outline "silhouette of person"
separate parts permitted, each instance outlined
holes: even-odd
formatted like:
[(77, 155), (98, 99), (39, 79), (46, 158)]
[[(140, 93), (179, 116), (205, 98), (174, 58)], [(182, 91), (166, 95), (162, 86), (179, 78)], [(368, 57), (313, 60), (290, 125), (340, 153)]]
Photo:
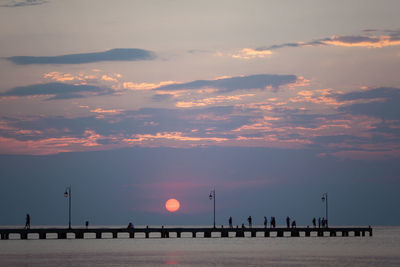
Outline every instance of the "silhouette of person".
[(287, 216), (286, 221), (287, 228), (290, 228), (290, 220), (289, 216)]
[(297, 221), (293, 220), (291, 226), (293, 227), (291, 228), (296, 228), (296, 222)]
[(324, 217), (322, 219), (322, 227), (324, 228), (326, 225), (326, 221)]
[(245, 229), (245, 226), (242, 222), (242, 229)]
[(315, 229), (316, 225), (316, 218), (314, 217), (312, 221), (312, 223)]
[(131, 221), (130, 223), (129, 223), (127, 228), (129, 229), (133, 229), (134, 227)]
[(318, 228), (321, 228), (321, 218), (319, 216), (318, 221)]
[(30, 229), (30, 215), (28, 214), (26, 214), (26, 220), (25, 229)]
[(89, 221), (85, 221), (85, 223), (86, 229), (87, 229), (89, 225)]
[(229, 221), (229, 227), (232, 228), (233, 227), (232, 224), (232, 217), (229, 217), (228, 223)]
[(266, 216), (264, 216), (264, 226), (266, 229), (268, 221)]
[(250, 215), (248, 218), (249, 227), (251, 228), (252, 226), (252, 219)]
[(271, 228), (275, 228), (276, 226), (276, 221), (274, 216), (272, 216), (271, 219)]

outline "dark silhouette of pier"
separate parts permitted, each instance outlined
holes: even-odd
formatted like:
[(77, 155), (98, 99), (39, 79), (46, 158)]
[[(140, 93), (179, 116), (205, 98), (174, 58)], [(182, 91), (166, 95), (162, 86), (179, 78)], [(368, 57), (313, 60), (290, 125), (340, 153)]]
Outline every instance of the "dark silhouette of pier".
[(245, 228), (235, 227), (237, 228), (223, 227), (219, 228), (191, 227), (186, 228), (182, 227), (177, 228), (173, 227), (169, 228), (163, 227), (147, 227), (130, 229), (126, 228), (74, 228), (70, 229), (64, 228), (32, 228), (28, 229), (8, 228), (0, 229), (1, 240), (5, 240), (10, 239), (11, 234), (14, 240), (19, 236), (20, 239), (35, 239), (33, 238), (43, 239), (52, 238), (47, 235), (56, 235), (56, 239), (63, 239), (69, 238), (82, 239), (94, 234), (96, 239), (106, 238), (107, 235), (113, 238), (119, 238), (123, 237), (130, 238), (141, 237), (148, 238), (152, 237), (165, 238), (169, 238), (172, 232), (178, 239), (185, 233), (185, 237), (189, 234), (192, 238), (201, 237), (207, 238), (216, 237), (226, 238), (229, 237), (298, 237), (310, 237), (314, 236), (319, 237), (333, 237), (340, 236), (344, 237), (355, 236), (355, 237), (366, 236), (366, 232), (372, 237), (372, 227), (351, 227), (317, 228), (304, 227), (292, 228), (283, 227), (269, 228), (261, 227)]

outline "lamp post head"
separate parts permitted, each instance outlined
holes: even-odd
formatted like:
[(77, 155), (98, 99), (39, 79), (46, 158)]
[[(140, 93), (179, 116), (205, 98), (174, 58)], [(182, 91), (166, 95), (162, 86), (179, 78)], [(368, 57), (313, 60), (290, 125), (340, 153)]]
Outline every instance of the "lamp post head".
[(211, 201), (213, 197), (212, 194), (212, 193), (210, 193), (209, 198)]
[(324, 202), (326, 198), (324, 197), (326, 196), (322, 196), (321, 200), (323, 201), (321, 202)]
[(68, 193), (69, 192), (65, 191), (64, 196), (65, 197), (67, 198), (68, 197)]

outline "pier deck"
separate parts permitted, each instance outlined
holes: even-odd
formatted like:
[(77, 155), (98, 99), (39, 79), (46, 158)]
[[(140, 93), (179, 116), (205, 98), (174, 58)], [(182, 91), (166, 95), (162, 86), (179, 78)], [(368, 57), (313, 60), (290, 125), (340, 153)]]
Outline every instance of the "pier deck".
[(196, 228), (185, 228), (149, 227), (129, 229), (125, 228), (74, 228), (70, 229), (66, 228), (49, 228), (13, 229), (9, 228), (0, 229), (0, 235), (2, 240), (11, 239), (42, 239), (52, 238), (63, 239), (70, 238), (81, 239), (90, 237), (99, 239), (104, 238), (114, 238), (123, 237), (130, 238), (141, 237), (148, 238), (152, 237), (165, 238), (173, 237), (181, 238), (183, 233), (185, 237), (190, 237), (194, 238), (199, 237), (209, 238), (214, 237), (261, 237), (298, 237), (302, 236), (307, 237), (315, 236), (320, 237), (328, 236), (333, 237), (340, 236), (344, 237), (353, 236), (366, 236), (366, 232), (372, 237), (372, 228), (370, 227), (344, 227), (322, 228), (311, 228), (307, 227), (289, 228), (282, 227), (272, 228), (257, 227), (251, 228), (206, 228), (202, 227)]

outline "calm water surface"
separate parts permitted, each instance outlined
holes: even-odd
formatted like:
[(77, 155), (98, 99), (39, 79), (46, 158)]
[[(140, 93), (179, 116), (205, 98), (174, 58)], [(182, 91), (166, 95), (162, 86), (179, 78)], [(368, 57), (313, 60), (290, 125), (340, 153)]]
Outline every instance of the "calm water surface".
[(374, 237), (329, 237), (265, 238), (261, 237), (253, 238), (179, 238), (162, 239), (156, 238), (145, 239), (139, 238), (100, 239), (34, 240), (0, 240), (0, 266), (163, 266), (167, 265), (178, 266), (317, 266), (400, 266), (400, 227), (374, 227)]

